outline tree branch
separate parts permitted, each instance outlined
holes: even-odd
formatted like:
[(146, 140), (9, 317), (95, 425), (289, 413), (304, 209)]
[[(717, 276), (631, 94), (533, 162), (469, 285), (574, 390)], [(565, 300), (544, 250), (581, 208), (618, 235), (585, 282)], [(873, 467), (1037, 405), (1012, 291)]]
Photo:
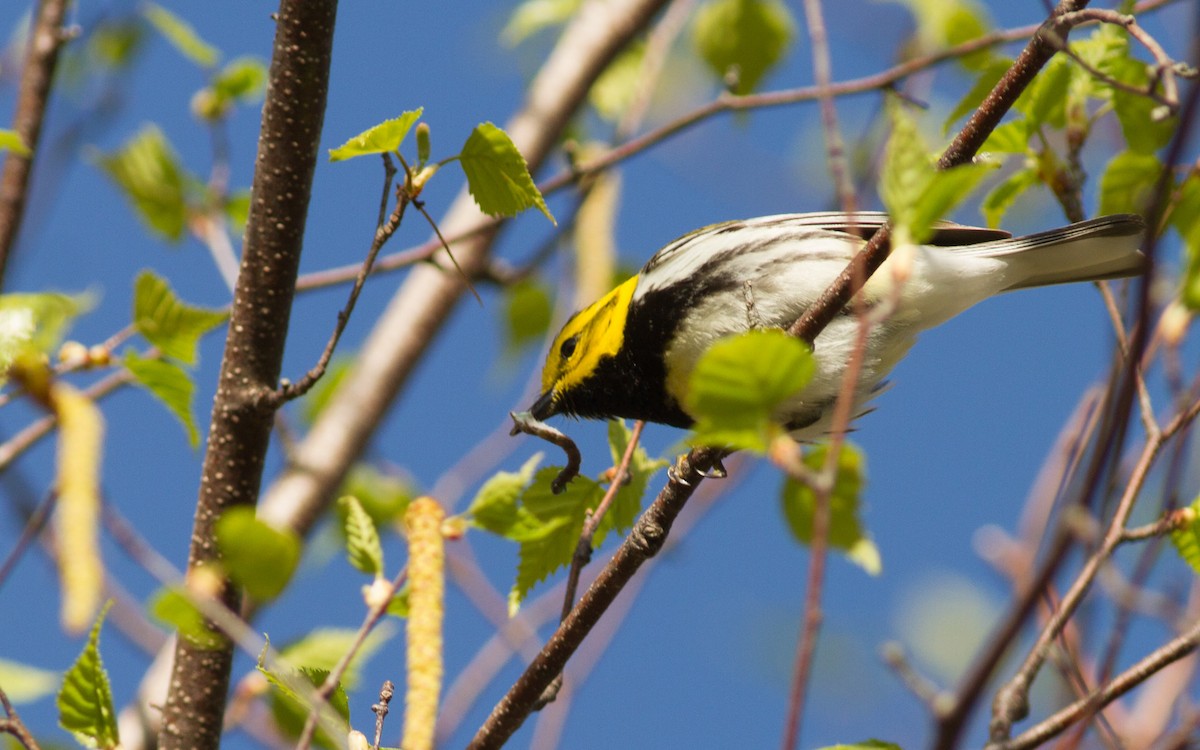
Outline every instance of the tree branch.
[[(189, 573), (219, 558), (212, 532), (219, 515), (233, 506), (253, 506), (257, 499), (275, 411), (267, 407), (279, 377), (325, 108), (337, 0), (282, 0), (276, 20), (277, 26), (243, 253), (207, 444), (188, 565)], [(166, 750), (216, 750), (219, 746), (233, 647), (227, 640), (222, 648), (205, 650), (179, 638), (159, 743)], [(233, 611), (239, 610), (241, 594), (226, 580), (218, 599)]]

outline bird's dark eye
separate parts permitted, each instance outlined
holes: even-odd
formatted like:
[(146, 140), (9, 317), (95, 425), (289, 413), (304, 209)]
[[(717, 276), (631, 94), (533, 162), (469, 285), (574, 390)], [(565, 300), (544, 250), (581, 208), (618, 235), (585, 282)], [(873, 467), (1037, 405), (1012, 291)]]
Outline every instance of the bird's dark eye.
[(561, 343), (560, 349), (560, 356), (564, 359), (569, 359), (574, 353), (576, 349), (578, 337), (576, 336), (572, 336)]

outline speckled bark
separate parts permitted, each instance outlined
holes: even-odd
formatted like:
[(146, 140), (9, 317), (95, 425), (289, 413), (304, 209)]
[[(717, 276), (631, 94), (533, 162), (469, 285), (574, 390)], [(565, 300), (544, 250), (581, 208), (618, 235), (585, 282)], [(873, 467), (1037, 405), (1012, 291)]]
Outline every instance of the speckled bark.
[[(214, 521), (228, 508), (256, 503), (273, 417), (265, 396), (277, 387), (325, 107), (337, 0), (283, 0), (280, 5), (242, 259), (213, 411), (190, 548), (189, 571), (217, 556), (212, 533)], [(203, 650), (182, 643), (177, 646), (160, 741), (163, 750), (213, 750), (219, 745), (233, 649)], [(240, 593), (228, 585), (221, 596), (230, 609), (238, 611)]]

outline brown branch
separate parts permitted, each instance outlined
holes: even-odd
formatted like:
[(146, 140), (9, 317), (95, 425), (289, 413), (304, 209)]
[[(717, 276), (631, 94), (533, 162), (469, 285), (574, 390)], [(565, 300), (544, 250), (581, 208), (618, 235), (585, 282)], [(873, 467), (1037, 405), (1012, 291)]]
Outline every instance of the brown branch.
[(22, 721), (4, 690), (0, 687), (0, 703), (6, 714), (6, 719), (0, 719), (0, 734), (10, 734), (22, 745), (28, 750), (39, 750), (39, 746), (32, 734)]
[[(275, 411), (269, 407), (279, 376), (324, 114), (337, 0), (282, 0), (276, 18), (277, 28), (268, 81), (246, 238), (207, 444), (188, 565), (189, 573), (218, 558), (212, 530), (219, 516), (229, 508), (256, 504)], [(216, 750), (219, 746), (233, 647), (227, 638), (221, 648), (204, 649), (179, 638), (159, 743), (164, 750)], [(240, 608), (240, 591), (226, 580), (217, 598), (232, 611)]]
[(31, 152), (26, 156), (9, 150), (0, 179), (0, 286), (2, 286), (9, 261), (14, 251), (24, 215), (31, 177), (40, 146), (43, 125), (60, 49), (69, 36), (63, 26), (68, 3), (64, 0), (41, 0), (28, 38), (26, 54), (13, 120), (13, 129)]

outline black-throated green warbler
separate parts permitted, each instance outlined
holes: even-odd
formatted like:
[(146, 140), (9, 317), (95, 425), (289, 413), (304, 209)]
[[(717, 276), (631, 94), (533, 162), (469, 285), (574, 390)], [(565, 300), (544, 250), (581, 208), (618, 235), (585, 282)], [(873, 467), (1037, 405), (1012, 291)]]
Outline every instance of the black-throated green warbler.
[[(686, 410), (689, 375), (705, 349), (721, 338), (756, 328), (788, 328), (824, 291), (887, 216), (877, 213), (819, 213), (770, 216), (712, 225), (683, 236), (658, 251), (635, 276), (568, 320), (553, 342), (542, 375), (542, 393), (530, 410), (538, 420), (560, 413), (583, 418), (623, 417), (689, 428), (694, 422)], [(878, 391), (881, 381), (910, 348), (917, 334), (1000, 292), (1037, 286), (1135, 276), (1143, 265), (1138, 243), (1144, 228), (1140, 217), (1116, 214), (1016, 239), (1004, 231), (941, 222), (928, 244), (898, 248), (871, 277), (862, 292), (866, 307), (888, 303), (887, 315), (869, 330), (856, 393), (856, 413)], [(776, 418), (802, 440), (824, 435), (858, 333), (858, 317), (847, 307), (815, 340), (816, 374), (808, 385), (782, 406)]]

